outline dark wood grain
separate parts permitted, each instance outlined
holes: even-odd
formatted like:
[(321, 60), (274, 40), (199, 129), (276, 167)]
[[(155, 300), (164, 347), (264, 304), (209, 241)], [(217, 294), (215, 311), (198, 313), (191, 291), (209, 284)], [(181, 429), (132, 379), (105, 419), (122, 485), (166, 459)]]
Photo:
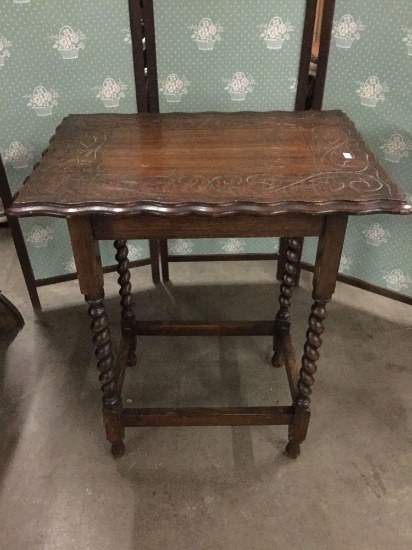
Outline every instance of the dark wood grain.
[[(126, 426), (163, 426), (289, 424), (287, 454), (297, 458), (308, 428), (310, 399), (327, 305), (335, 289), (348, 215), (376, 212), (410, 213), (403, 194), (370, 152), (348, 118), (340, 112), (316, 113), (252, 113), (181, 115), (106, 115), (70, 116), (62, 123), (43, 158), (26, 182), (10, 211), (17, 215), (32, 215), (44, 213), (67, 217), (81, 291), (88, 301), (103, 396), (103, 419), (113, 455), (118, 458), (124, 454), (124, 430)], [(319, 235), (313, 291), (314, 303), (310, 314), (301, 368), (298, 374), (289, 334), (289, 302), (296, 275), (297, 253), (300, 243), (297, 237), (288, 239), (279, 314), (275, 321), (230, 321), (210, 323), (194, 322), (134, 321), (132, 316), (126, 238), (159, 239), (173, 237), (246, 237)], [(286, 407), (251, 407), (204, 409), (124, 409), (120, 391), (134, 334), (159, 335), (211, 335), (274, 334), (286, 365), (293, 405)], [(119, 280), (123, 302), (123, 341), (115, 364), (108, 319), (104, 306), (103, 273), (98, 248), (98, 238), (116, 240)], [(343, 152), (351, 152), (353, 159), (343, 159)]]
[(312, 105), (313, 109), (319, 110), (322, 109), (323, 99), (326, 80), (327, 70), (332, 33), (336, 0), (326, 0), (324, 3), (323, 8), (320, 43), (316, 77), (314, 83), (313, 100)]
[(144, 68), (143, 36), (142, 29), (142, 9), (139, 0), (128, 0), (130, 27), (130, 33), (132, 45), (132, 50), (134, 74), (136, 98), (136, 101), (138, 112), (148, 112), (148, 98)]
[[(347, 116), (339, 111), (330, 112), (210, 113), (196, 114), (72, 115), (64, 119), (46, 153), (21, 190), (8, 212), (17, 215), (48, 214), (58, 216), (73, 216), (96, 212), (114, 216), (150, 213), (162, 216), (177, 216), (191, 214), (202, 216), (225, 216), (242, 213), (254, 216), (270, 216), (282, 213), (324, 214), (337, 211), (358, 214), (377, 212), (407, 213), (411, 211), (403, 194), (369, 150)], [(349, 152), (354, 158), (345, 160), (343, 152)]]
[(316, 16), (317, 0), (307, 0), (306, 5), (305, 18), (302, 37), (301, 52), (295, 103), (295, 110), (305, 110), (306, 101), (308, 92), (309, 78), (310, 61)]
[(113, 234), (122, 239), (133, 239), (148, 238), (149, 234), (152, 240), (167, 237), (172, 238), (223, 237), (227, 238), (234, 237), (263, 237), (288, 236), (293, 228), (295, 232), (305, 236), (317, 236), (322, 232), (323, 216), (315, 216), (307, 214), (294, 214), (293, 218), (287, 214), (280, 214), (271, 217), (267, 216), (259, 218), (260, 222), (256, 223), (256, 217), (240, 214), (235, 216), (220, 217), (217, 224), (216, 217), (210, 216), (187, 215), (178, 217), (174, 216), (169, 217), (152, 215), (136, 216), (93, 216), (92, 220), (95, 237), (99, 239), (112, 239)]
[(145, 427), (152, 426), (223, 426), (246, 425), (286, 425), (290, 423), (293, 417), (294, 408), (286, 406), (275, 406), (271, 407), (248, 407), (184, 408), (177, 409), (167, 408), (146, 408), (142, 409), (124, 408), (121, 418), (123, 426)]
[(229, 336), (252, 335), (272, 335), (274, 331), (275, 325), (275, 321), (221, 321), (218, 323), (206, 323), (199, 321), (136, 321), (135, 326), (135, 333), (138, 335), (155, 336), (163, 335), (166, 336), (170, 335), (179, 336)]

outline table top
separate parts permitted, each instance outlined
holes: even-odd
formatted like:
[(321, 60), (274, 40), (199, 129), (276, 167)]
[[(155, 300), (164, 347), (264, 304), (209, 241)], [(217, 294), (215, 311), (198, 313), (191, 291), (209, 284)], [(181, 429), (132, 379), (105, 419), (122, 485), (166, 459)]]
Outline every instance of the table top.
[(64, 119), (43, 156), (19, 191), (9, 212), (17, 216), (40, 215), (69, 216), (99, 213), (110, 215), (132, 215), (148, 213), (169, 216), (192, 214), (215, 216), (243, 213), (260, 216), (294, 212), (314, 214), (345, 212), (350, 214), (389, 213), (410, 213), (403, 191), (394, 183), (368, 148), (348, 117), (340, 111), (302, 112), (184, 113), (127, 115), (123, 114), (71, 115)]

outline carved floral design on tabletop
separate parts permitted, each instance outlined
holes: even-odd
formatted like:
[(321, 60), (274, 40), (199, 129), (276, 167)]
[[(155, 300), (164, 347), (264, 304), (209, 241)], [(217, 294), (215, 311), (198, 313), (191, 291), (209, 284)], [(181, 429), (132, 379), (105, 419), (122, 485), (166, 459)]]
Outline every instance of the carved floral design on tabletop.
[(407, 51), (409, 56), (412, 56), (412, 28), (405, 28), (403, 29), (406, 33), (406, 35), (403, 39), (403, 43), (404, 41), (406, 43)]
[(5, 162), (9, 162), (14, 168), (19, 169), (27, 168), (30, 160), (34, 158), (32, 153), (34, 149), (31, 145), (25, 145), (18, 141), (13, 141), (6, 150), (2, 150), (1, 154)]
[(232, 100), (237, 101), (244, 101), (248, 93), (253, 91), (252, 85), (256, 84), (252, 76), (247, 76), (242, 72), (236, 72), (231, 79), (225, 81), (226, 85), (225, 90), (227, 90)]
[(69, 25), (64, 25), (60, 30), (58, 35), (54, 35), (52, 36), (55, 40), (53, 47), (57, 49), (60, 53), (63, 59), (68, 60), (77, 59), (79, 54), (80, 50), (85, 48), (83, 40), (85, 40), (85, 35), (80, 31), (75, 32)]
[(360, 95), (362, 105), (373, 108), (375, 108), (379, 100), (384, 101), (385, 97), (384, 93), (388, 92), (389, 88), (386, 82), (380, 83), (378, 77), (374, 76), (370, 76), (363, 82), (358, 82), (359, 88), (356, 93)]
[(353, 265), (353, 260), (345, 255), (343, 252), (342, 254), (339, 267), (339, 272), (351, 271), (350, 270), (351, 266)]
[(367, 243), (373, 246), (379, 246), (383, 243), (387, 243), (390, 236), (391, 236), (389, 230), (384, 229), (381, 224), (377, 223), (372, 223), (370, 227), (362, 231), (366, 238)]
[(114, 108), (119, 106), (120, 100), (126, 96), (124, 92), (128, 87), (120, 81), (116, 82), (113, 78), (106, 78), (103, 83), (101, 87), (94, 88), (98, 91), (96, 98), (100, 99), (106, 108)]
[(412, 142), (404, 140), (403, 136), (399, 134), (394, 134), (379, 148), (383, 150), (385, 159), (390, 162), (399, 163), (401, 158), (408, 157), (409, 153), (412, 149)]
[(29, 99), (27, 106), (31, 107), (38, 116), (48, 116), (52, 115), (53, 107), (59, 103), (55, 100), (60, 96), (56, 91), (52, 89), (48, 90), (42, 86), (38, 86), (34, 89), (32, 94), (24, 97)]
[(172, 103), (180, 103), (182, 96), (188, 93), (187, 87), (191, 84), (183, 75), (181, 79), (176, 73), (172, 73), (167, 76), (166, 80), (160, 80), (160, 86), (159, 91), (162, 92), (167, 102)]
[(340, 48), (349, 49), (352, 45), (355, 40), (360, 40), (361, 36), (359, 32), (365, 30), (365, 27), (360, 20), (356, 21), (352, 15), (346, 14), (338, 21), (334, 21), (332, 33), (335, 39), (336, 46)]
[(177, 255), (184, 255), (189, 254), (192, 252), (193, 248), (193, 244), (190, 240), (182, 239), (176, 239), (171, 243), (170, 250), (171, 253)]
[(398, 269), (393, 269), (390, 273), (386, 274), (383, 278), (386, 282), (387, 289), (393, 290), (398, 292), (402, 290), (407, 288), (412, 283), (412, 279), (408, 276), (404, 274), (402, 270)]
[(194, 25), (189, 28), (194, 31), (191, 37), (197, 44), (199, 50), (208, 51), (213, 50), (215, 43), (221, 41), (221, 37), (220, 33), (223, 32), (223, 27), (218, 23), (214, 24), (210, 18), (203, 18), (198, 25)]
[(245, 242), (243, 239), (235, 238), (228, 238), (224, 243), (221, 248), (225, 251), (229, 253), (239, 253), (244, 251), (245, 249)]
[(127, 245), (128, 251), (128, 260), (133, 261), (141, 259), (143, 255), (143, 249), (140, 245), (136, 244), (129, 244)]
[(27, 238), (27, 241), (37, 248), (41, 248), (46, 247), (53, 238), (54, 232), (52, 228), (47, 226), (43, 227), (36, 224), (31, 230)]
[(0, 68), (4, 66), (6, 58), (9, 58), (11, 54), (9, 49), (12, 45), (10, 41), (7, 40), (4, 36), (0, 36)]
[(262, 30), (260, 37), (264, 39), (265, 42), (268, 49), (274, 49), (278, 50), (282, 48), (284, 42), (290, 40), (290, 33), (294, 30), (288, 21), (284, 22), (281, 17), (275, 15), (268, 24), (259, 26)]

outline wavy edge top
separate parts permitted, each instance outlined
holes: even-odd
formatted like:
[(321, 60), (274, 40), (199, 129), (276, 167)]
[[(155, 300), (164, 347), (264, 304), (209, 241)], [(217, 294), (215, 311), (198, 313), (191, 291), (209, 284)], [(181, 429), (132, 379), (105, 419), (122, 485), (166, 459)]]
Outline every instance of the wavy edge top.
[[(165, 203), (149, 200), (140, 200), (117, 206), (112, 203), (95, 201), (91, 204), (65, 205), (53, 202), (34, 201), (18, 204), (19, 191), (14, 195), (12, 205), (6, 210), (9, 216), (22, 217), (48, 215), (56, 217), (72, 217), (98, 214), (112, 216), (154, 215), (172, 217), (195, 215), (212, 217), (233, 216), (238, 214), (260, 216), (273, 216), (278, 214), (293, 213), (316, 215), (324, 215), (339, 212), (356, 215), (364, 215), (382, 213), (407, 215), (412, 213), (412, 206), (406, 200), (406, 196), (402, 199), (375, 199), (360, 201), (343, 200), (325, 201), (278, 201), (271, 203), (262, 203), (236, 200), (224, 203), (214, 204), (203, 202), (193, 202)], [(306, 111), (286, 113), (282, 111), (271, 111), (266, 113), (247, 111), (240, 113), (223, 113), (227, 115), (240, 115), (289, 114), (299, 118), (312, 118), (318, 114), (322, 116), (332, 115), (339, 116), (361, 144), (367, 147), (363, 138), (356, 128), (352, 120), (340, 110), (331, 110), (327, 111)], [(174, 113), (156, 114), (144, 113), (125, 116), (146, 118), (197, 117), (206, 115), (221, 114), (217, 112), (207, 112), (203, 113)], [(387, 174), (379, 160), (368, 148), (368, 156)], [(41, 158), (33, 167), (30, 173), (23, 182), (23, 186), (29, 181), (33, 173), (41, 163)], [(56, 128), (57, 132), (65, 120), (85, 115), (67, 115)], [(118, 115), (113, 112), (89, 116), (101, 116), (114, 117)], [(49, 151), (49, 145), (42, 153), (42, 158)], [(55, 139), (56, 133), (50, 139), (50, 145)]]

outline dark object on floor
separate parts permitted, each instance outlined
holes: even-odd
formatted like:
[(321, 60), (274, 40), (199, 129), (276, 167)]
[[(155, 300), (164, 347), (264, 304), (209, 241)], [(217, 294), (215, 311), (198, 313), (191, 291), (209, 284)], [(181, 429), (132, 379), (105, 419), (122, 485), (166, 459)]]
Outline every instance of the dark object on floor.
[(19, 310), (0, 292), (0, 330), (5, 330), (18, 328), (22, 328), (24, 325), (24, 320)]

